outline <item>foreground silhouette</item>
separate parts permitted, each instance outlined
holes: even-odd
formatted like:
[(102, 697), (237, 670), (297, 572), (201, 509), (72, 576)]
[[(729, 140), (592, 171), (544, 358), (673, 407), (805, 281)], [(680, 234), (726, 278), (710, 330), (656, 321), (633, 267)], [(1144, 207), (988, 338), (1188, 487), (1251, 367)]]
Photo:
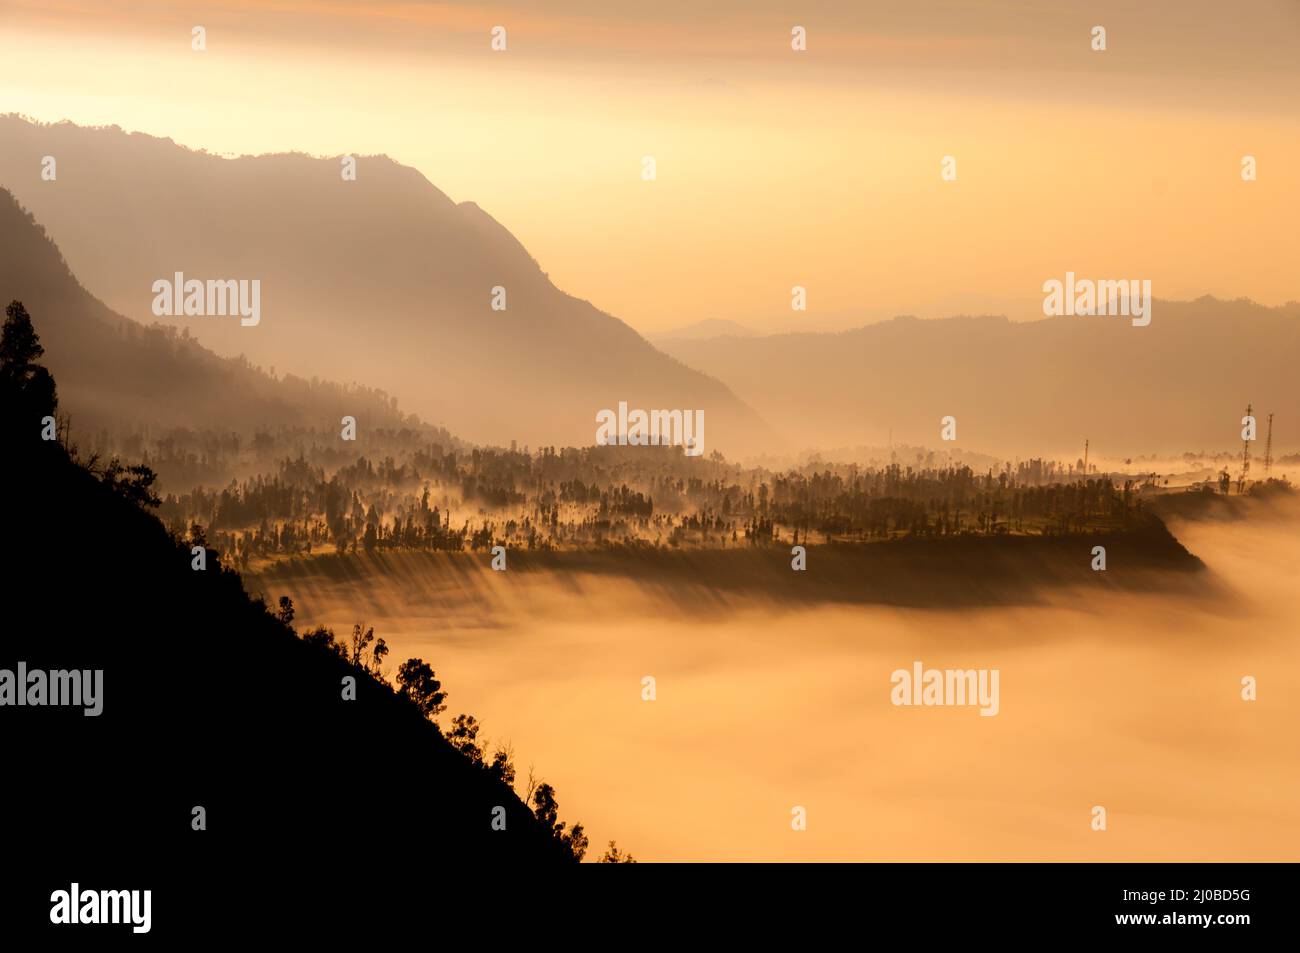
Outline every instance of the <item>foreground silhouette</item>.
[[(4, 576), (6, 620), (0, 640), (0, 671), (75, 671), (98, 676), (98, 714), (88, 716), (86, 707), (15, 703), (12, 675), (0, 717), (7, 767), (0, 798), (8, 851), (29, 869), (30, 911), (48, 911), (48, 893), (73, 878), (184, 892), (190, 875), (210, 867), (250, 871), (268, 862), (290, 862), (295, 871), (343, 871), (417, 855), (424, 869), (445, 874), (471, 862), (563, 864), (581, 854), (557, 820), (553, 791), (533, 814), (498, 775), (476, 764), (431, 722), (411, 691), (398, 691), (326, 646), (297, 638), (288, 623), (245, 595), (240, 578), (209, 551), (205, 570), (192, 569), (196, 555), (140, 505), (153, 502), (147, 468), (85, 466), (49, 432), (57, 412), (55, 383), (39, 364), (42, 352), (26, 312), (16, 301), (7, 311), (0, 372), (0, 437), (8, 451), (3, 467), (3, 497), (10, 505)], [(355, 678), (355, 700), (344, 700), (343, 684)]]

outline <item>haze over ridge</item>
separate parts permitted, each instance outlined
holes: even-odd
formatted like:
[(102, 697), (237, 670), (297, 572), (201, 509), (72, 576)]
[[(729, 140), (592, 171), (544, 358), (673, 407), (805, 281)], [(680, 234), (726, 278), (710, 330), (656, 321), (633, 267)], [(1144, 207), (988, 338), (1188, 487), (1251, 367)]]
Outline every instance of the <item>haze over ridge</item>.
[(1095, 451), (1116, 455), (1232, 449), (1248, 402), (1258, 415), (1278, 412), (1275, 451), (1300, 446), (1300, 397), (1293, 371), (1300, 359), (1300, 301), (1271, 309), (1245, 299), (1226, 301), (1205, 297), (1188, 303), (1155, 299), (1151, 325), (1137, 328), (1124, 316), (1062, 316), (1017, 323), (999, 315), (921, 320), (904, 316), (841, 332), (666, 340), (660, 343), (673, 356), (726, 382), (777, 428), (798, 434), (805, 445), (839, 446), (852, 441), (883, 445), (891, 432), (894, 441), (938, 445), (941, 417), (957, 416), (957, 446), (1007, 454), (1080, 453), (1087, 437)]
[[(356, 181), (343, 181), (340, 160), (289, 154), (228, 159), (178, 146), (169, 140), (109, 128), (85, 129), (66, 122), (47, 126), (9, 115), (0, 119), (0, 182), (7, 185), (50, 231), (78, 277), (111, 307), (130, 318), (187, 326), (199, 341), (218, 351), (303, 375), (381, 384), (409, 410), (479, 442), (588, 445), (594, 441), (596, 412), (624, 401), (641, 408), (703, 409), (708, 419), (705, 449), (738, 452), (772, 447), (775, 437), (757, 416), (721, 384), (661, 353), (625, 323), (558, 289), (511, 233), (472, 202), (454, 203), (418, 172), (384, 157), (359, 157)], [(154, 318), (152, 283), (179, 273), (199, 279), (259, 279), (262, 287), (262, 321), (253, 329), (223, 317)], [(57, 189), (31, 173), (47, 153), (60, 157)], [(506, 310), (492, 311), (493, 288), (505, 288)]]

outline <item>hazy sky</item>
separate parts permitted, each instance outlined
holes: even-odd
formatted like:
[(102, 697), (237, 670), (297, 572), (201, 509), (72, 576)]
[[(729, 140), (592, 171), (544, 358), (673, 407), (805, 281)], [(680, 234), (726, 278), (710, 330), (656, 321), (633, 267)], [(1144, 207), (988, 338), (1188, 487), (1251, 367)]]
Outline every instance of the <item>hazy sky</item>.
[[(1156, 297), (1247, 296), (1271, 305), (1300, 297), (1294, 222), (1300, 206), (1300, 4), (1290, 0), (1141, 2), (730, 2), (551, 0), (530, 2), (151, 2), (0, 0), (0, 110), (143, 131), (223, 154), (297, 150), (324, 155), (385, 153), (416, 167), (455, 201), (474, 200), (515, 233), (559, 286), (651, 333), (707, 317), (732, 318), (762, 329), (841, 327), (901, 311), (933, 317), (964, 310), (1003, 310), (1031, 317), (1047, 277), (1151, 278)], [(790, 287), (808, 287), (808, 313), (790, 311)], [(1258, 182), (1241, 181), (1241, 157), (1257, 156)], [(794, 25), (807, 27), (807, 52), (789, 49)], [(1090, 29), (1107, 27), (1107, 51), (1090, 50)], [(940, 180), (943, 156), (957, 159), (957, 182)], [(490, 49), (490, 30), (506, 27), (508, 51)], [(205, 53), (190, 49), (195, 24), (207, 29)], [(641, 159), (657, 160), (657, 181), (641, 181)]]

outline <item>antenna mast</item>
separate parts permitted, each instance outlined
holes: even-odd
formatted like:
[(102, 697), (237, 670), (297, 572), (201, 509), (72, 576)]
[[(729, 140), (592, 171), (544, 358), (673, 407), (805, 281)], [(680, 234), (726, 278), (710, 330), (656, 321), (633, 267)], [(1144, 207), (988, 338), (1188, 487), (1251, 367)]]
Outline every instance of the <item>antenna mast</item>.
[(1264, 475), (1267, 480), (1271, 472), (1272, 462), (1271, 444), (1272, 438), (1272, 431), (1273, 413), (1269, 413), (1268, 420), (1266, 443), (1263, 462)]
[[(1243, 438), (1242, 465), (1241, 474), (1238, 481), (1238, 494), (1243, 493), (1245, 485), (1250, 469), (1250, 440)], [(1248, 403), (1246, 413), (1246, 417), (1252, 417), (1252, 404)]]

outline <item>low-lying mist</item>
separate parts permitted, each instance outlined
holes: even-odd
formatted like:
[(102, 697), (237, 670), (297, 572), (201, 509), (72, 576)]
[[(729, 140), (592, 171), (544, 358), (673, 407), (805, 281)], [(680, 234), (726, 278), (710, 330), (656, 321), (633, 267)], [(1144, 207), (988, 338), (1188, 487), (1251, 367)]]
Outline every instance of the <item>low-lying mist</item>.
[[(325, 572), (326, 561), (297, 562), (273, 579), (249, 577), (249, 590), (294, 598), (298, 625), (331, 624), (341, 636), (362, 619), (392, 646), (391, 667), (411, 655), (430, 660), (450, 695), (448, 716), (465, 710), (479, 717), (492, 741), (510, 741), (522, 776), (530, 764), (557, 788), (563, 817), (585, 823), (595, 852), (611, 837), (643, 860), (1293, 860), (1300, 851), (1300, 767), (1294, 728), (1300, 723), (1300, 651), (1297, 647), (1296, 566), (1300, 564), (1300, 509), (1292, 502), (1254, 505), (1246, 518), (1170, 523), (1175, 535), (1208, 566), (1204, 598), (1181, 591), (1060, 588), (1019, 605), (932, 609), (754, 599), (732, 590), (579, 572), (497, 572), (454, 558), (411, 559), (354, 557)], [(894, 707), (890, 674), (916, 661), (928, 668), (999, 669), (1000, 713), (982, 718), (975, 707)], [(1242, 678), (1258, 681), (1258, 701), (1242, 700)], [(806, 808), (807, 831), (791, 830), (791, 810)], [(1107, 830), (1092, 830), (1092, 808), (1106, 808)], [(656, 679), (656, 701), (642, 701), (642, 678)]]

